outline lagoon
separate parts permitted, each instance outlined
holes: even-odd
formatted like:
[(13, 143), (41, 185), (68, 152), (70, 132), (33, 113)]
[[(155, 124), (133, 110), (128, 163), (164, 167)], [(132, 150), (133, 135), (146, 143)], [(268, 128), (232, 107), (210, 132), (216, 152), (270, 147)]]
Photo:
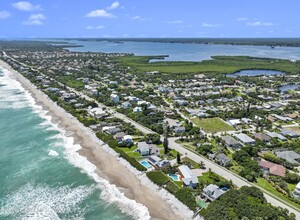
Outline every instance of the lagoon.
[(279, 89), (281, 92), (285, 92), (291, 90), (295, 90), (299, 88), (300, 86), (300, 85), (296, 84), (287, 84), (289, 85), (284, 85), (279, 87)]
[[(296, 60), (300, 59), (300, 48), (296, 47), (277, 47), (273, 49), (267, 46), (228, 45), (202, 44), (180, 43), (170, 43), (148, 42), (136, 42), (124, 41), (123, 43), (119, 43), (108, 41), (82, 41), (73, 39), (65, 41), (77, 45), (82, 45), (82, 47), (69, 47), (65, 49), (76, 52), (88, 52), (121, 53), (132, 53), (136, 55), (148, 56), (151, 55), (168, 55), (163, 61), (198, 61), (212, 59), (211, 56), (223, 55), (232, 56), (240, 55), (247, 56), (277, 58)], [(163, 60), (157, 60), (162, 62)]]
[(231, 77), (248, 76), (254, 76), (271, 75), (284, 75), (285, 73), (280, 71), (268, 70), (243, 70), (238, 72), (237, 72), (233, 74), (229, 74), (226, 76)]

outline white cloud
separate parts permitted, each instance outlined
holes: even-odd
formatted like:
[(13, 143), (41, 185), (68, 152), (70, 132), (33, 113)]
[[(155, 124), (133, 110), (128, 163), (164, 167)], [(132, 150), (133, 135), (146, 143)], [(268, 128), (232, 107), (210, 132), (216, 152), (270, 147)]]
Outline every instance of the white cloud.
[(241, 17), (236, 19), (238, 20), (236, 21), (243, 21), (250, 20), (246, 17)]
[(11, 16), (11, 14), (7, 11), (0, 11), (0, 19), (5, 19)]
[(116, 2), (113, 2), (110, 6), (105, 9), (109, 10), (112, 10), (117, 8), (121, 5), (120, 4), (118, 1), (114, 1)]
[(274, 26), (275, 24), (271, 22), (265, 22), (258, 21), (254, 22), (249, 22), (245, 25), (250, 26)]
[(21, 1), (19, 2), (13, 3), (12, 6), (17, 9), (19, 10), (26, 11), (42, 10), (41, 5), (33, 5), (29, 2), (25, 1)]
[(141, 21), (150, 21), (153, 19), (149, 18), (144, 18), (140, 16), (134, 16), (132, 17), (131, 18), (131, 19)]
[(97, 25), (99, 26), (87, 26), (86, 29), (93, 30), (99, 29), (103, 29), (106, 27), (102, 25)]
[(99, 9), (92, 11), (87, 14), (86, 13), (86, 17), (98, 17), (111, 18), (116, 17), (112, 14), (107, 12), (106, 10), (102, 9)]
[(46, 20), (46, 16), (41, 13), (37, 13), (39, 14), (35, 14), (29, 15), (31, 16), (27, 19), (29, 20), (24, 21), (23, 24), (26, 25), (42, 25), (44, 24), (44, 20)]
[(130, 19), (138, 20), (142, 18), (141, 16), (135, 16)]
[(218, 24), (212, 24), (204, 22), (204, 24), (203, 22), (201, 26), (204, 27), (219, 27), (222, 25)]
[(175, 20), (173, 21), (168, 21), (165, 23), (172, 24), (181, 24), (185, 23), (181, 20)]

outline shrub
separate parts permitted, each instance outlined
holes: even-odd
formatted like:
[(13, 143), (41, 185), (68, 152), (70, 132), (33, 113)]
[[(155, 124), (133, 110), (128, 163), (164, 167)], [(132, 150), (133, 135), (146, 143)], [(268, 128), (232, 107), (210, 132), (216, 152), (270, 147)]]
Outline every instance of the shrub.
[(190, 209), (194, 211), (195, 211), (196, 207), (195, 197), (194, 197), (189, 188), (183, 188), (179, 190), (175, 193), (175, 197), (183, 203)]
[(177, 192), (181, 189), (172, 181), (169, 181), (166, 185), (165, 189), (171, 193), (173, 194), (177, 194), (175, 193)]
[(141, 171), (146, 171), (147, 169), (143, 166), (135, 159), (126, 154), (123, 150), (117, 148), (114, 150), (120, 154), (118, 155), (126, 160), (134, 167), (138, 170)]
[(147, 176), (151, 181), (159, 186), (161, 186), (165, 184), (169, 181), (168, 177), (166, 175), (159, 171), (151, 171), (146, 173)]

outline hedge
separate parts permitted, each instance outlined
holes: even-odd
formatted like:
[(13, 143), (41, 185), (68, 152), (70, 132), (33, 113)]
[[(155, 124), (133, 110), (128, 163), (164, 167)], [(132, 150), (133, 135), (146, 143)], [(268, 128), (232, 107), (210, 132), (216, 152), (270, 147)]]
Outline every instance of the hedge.
[(180, 189), (173, 181), (169, 181), (166, 185), (165, 189), (171, 193), (175, 195)]
[(116, 148), (115, 151), (120, 154), (118, 155), (126, 160), (134, 167), (138, 170), (141, 171), (147, 171), (147, 169), (139, 163), (136, 159), (131, 157), (124, 152), (123, 150)]
[(146, 171), (147, 169), (143, 166), (135, 159), (126, 154), (124, 151), (118, 148), (118, 142), (114, 139), (112, 135), (108, 135), (103, 133), (97, 133), (96, 136), (103, 141), (109, 144), (107, 145), (118, 153), (120, 154), (118, 155), (126, 160), (134, 167), (138, 170), (141, 171)]
[(194, 197), (189, 188), (182, 188), (175, 193), (175, 197), (188, 207), (190, 209), (194, 211), (195, 211), (196, 207), (195, 197)]
[(151, 171), (146, 173), (147, 176), (151, 181), (159, 186), (163, 186), (165, 184), (169, 181), (169, 179), (166, 175), (159, 171)]

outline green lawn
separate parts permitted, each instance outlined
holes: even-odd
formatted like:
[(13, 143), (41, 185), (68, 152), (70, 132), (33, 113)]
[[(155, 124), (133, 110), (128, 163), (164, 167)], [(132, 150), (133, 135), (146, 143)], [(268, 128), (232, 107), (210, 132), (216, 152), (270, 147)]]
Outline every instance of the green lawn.
[(135, 145), (130, 148), (126, 148), (124, 147), (120, 148), (125, 152), (129, 152), (133, 151), (137, 149), (137, 146)]
[(204, 132), (208, 133), (223, 132), (230, 131), (234, 130), (234, 128), (223, 121), (222, 119), (218, 118), (207, 118), (205, 119), (196, 118), (192, 119), (192, 121), (195, 125), (204, 130)]
[(170, 150), (168, 155), (165, 155), (164, 153), (164, 149), (163, 149), (161, 150), (160, 151), (160, 155), (165, 157), (169, 160), (172, 160), (176, 158), (177, 156), (177, 151), (173, 149)]
[(141, 158), (141, 156), (138, 152), (134, 152), (137, 148), (137, 146), (133, 145), (135, 146), (133, 146), (130, 148), (124, 148), (126, 147), (119, 148), (122, 150), (129, 156), (135, 158)]
[[(272, 194), (276, 196), (277, 196), (282, 199), (288, 203), (297, 207), (300, 208), (300, 205), (295, 203), (288, 199), (289, 198), (285, 196), (279, 192), (269, 183), (262, 178), (258, 178), (257, 181), (257, 185), (263, 188), (268, 191)], [(288, 185), (289, 188), (292, 186)]]
[(181, 159), (182, 162), (186, 162), (190, 164), (191, 164), (191, 165), (194, 169), (198, 169), (199, 168), (199, 164), (196, 162), (190, 159), (190, 158), (185, 157)]

